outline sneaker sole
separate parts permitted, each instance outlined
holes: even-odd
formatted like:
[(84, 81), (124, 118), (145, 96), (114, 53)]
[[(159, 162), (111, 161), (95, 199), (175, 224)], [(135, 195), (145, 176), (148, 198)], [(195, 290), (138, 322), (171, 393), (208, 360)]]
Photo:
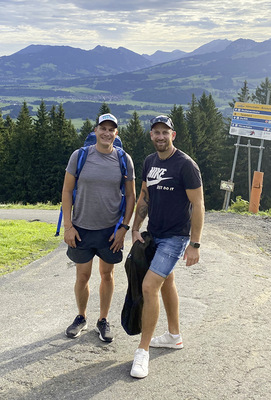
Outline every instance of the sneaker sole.
[(75, 339), (76, 338), (80, 336), (82, 332), (83, 331), (87, 330), (87, 325), (86, 325), (75, 335), (71, 335), (66, 332), (68, 331), (65, 331), (65, 335), (69, 338)]
[(99, 335), (99, 338), (101, 341), (110, 343), (111, 342), (115, 339), (114, 338), (110, 339), (104, 339), (101, 334), (98, 328), (96, 326), (95, 329), (95, 333), (96, 331)]
[(185, 346), (182, 344), (179, 345), (175, 346), (177, 345), (167, 344), (154, 344), (150, 343), (150, 347), (165, 348), (178, 349), (176, 350), (181, 349)]
[(139, 375), (135, 373), (134, 374), (131, 370), (130, 374), (133, 378), (142, 379), (148, 376), (148, 372), (146, 375)]

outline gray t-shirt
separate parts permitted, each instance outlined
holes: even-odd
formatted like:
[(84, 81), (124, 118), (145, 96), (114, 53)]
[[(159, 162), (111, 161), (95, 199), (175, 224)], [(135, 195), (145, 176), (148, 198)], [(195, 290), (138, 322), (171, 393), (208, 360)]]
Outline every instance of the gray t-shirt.
[[(73, 215), (72, 220), (73, 224), (85, 229), (94, 230), (104, 229), (113, 226), (118, 222), (120, 215), (119, 209), (121, 200), (120, 182), (122, 177), (120, 169), (120, 165), (117, 150), (114, 148), (112, 153), (108, 154), (101, 153), (97, 150), (95, 145), (89, 147), (87, 158), (79, 177), (76, 198), (73, 208)], [(66, 171), (76, 177), (76, 172), (78, 153), (79, 150), (75, 150), (71, 156), (67, 166)], [(126, 152), (127, 156), (127, 180), (131, 180), (135, 179), (133, 162), (130, 156)]]

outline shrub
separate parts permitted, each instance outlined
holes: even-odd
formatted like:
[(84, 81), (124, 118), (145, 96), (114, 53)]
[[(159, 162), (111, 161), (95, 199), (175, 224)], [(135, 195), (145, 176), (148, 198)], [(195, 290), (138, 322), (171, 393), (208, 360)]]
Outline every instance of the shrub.
[(231, 203), (230, 210), (234, 212), (239, 213), (248, 212), (249, 210), (249, 202), (241, 198), (243, 197), (237, 195), (235, 203), (232, 199)]

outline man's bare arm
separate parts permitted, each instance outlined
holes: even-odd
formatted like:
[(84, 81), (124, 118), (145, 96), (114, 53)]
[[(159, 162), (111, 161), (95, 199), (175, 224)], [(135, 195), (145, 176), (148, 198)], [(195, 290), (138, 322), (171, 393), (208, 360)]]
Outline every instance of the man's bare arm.
[(140, 195), (138, 201), (137, 200), (136, 211), (134, 221), (132, 229), (133, 237), (133, 243), (137, 240), (139, 240), (143, 242), (143, 240), (139, 232), (140, 228), (141, 227), (144, 220), (148, 214), (149, 196), (149, 195), (147, 187), (145, 180), (144, 182), (143, 180)]
[[(188, 198), (192, 205), (191, 226), (191, 241), (196, 242), (200, 242), (201, 238), (204, 220), (204, 214), (205, 210), (204, 205), (203, 188), (201, 187), (197, 189), (191, 189), (186, 191)], [(192, 246), (188, 245), (185, 252), (184, 257), (187, 267), (197, 263), (199, 260), (200, 254), (200, 250), (197, 248), (193, 248)]]

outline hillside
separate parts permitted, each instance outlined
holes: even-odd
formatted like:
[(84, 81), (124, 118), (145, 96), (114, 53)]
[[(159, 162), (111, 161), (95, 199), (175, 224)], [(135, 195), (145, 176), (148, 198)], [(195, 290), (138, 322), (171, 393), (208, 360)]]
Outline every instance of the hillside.
[(271, 76), (271, 40), (260, 43), (249, 40), (240, 39), (231, 43), (222, 51), (183, 57), (177, 60), (132, 72), (109, 76), (105, 79), (100, 77), (75, 80), (68, 82), (52, 81), (58, 88), (73, 84), (86, 87), (104, 94), (104, 96), (115, 96), (124, 100), (128, 95), (130, 100), (141, 102), (149, 102), (173, 104), (187, 104), (191, 99), (192, 93), (199, 97), (203, 91), (213, 94), (218, 105), (225, 108), (246, 80), (253, 85), (253, 89), (267, 76)]
[(6, 79), (22, 81), (22, 80), (31, 81), (48, 81), (53, 78), (57, 78), (62, 79), (83, 77), (92, 75), (101, 75), (116, 74), (122, 72), (132, 71), (150, 66), (152, 63), (144, 57), (122, 47), (116, 49), (100, 46), (88, 51), (74, 48), (67, 46), (54, 46), (32, 45), (10, 56), (6, 56), (0, 57), (0, 79)]
[[(0, 96), (2, 100), (4, 113), (13, 112), (14, 99), (28, 99), (32, 105), (41, 99), (65, 103), (67, 101), (75, 103), (73, 111), (73, 118), (77, 118), (76, 113), (80, 110), (75, 104), (80, 101), (85, 103), (88, 110), (87, 104), (106, 101), (112, 104), (130, 104), (130, 110), (136, 109), (145, 110), (152, 109), (151, 113), (156, 112), (167, 112), (175, 104), (187, 105), (191, 100), (192, 93), (199, 97), (204, 92), (212, 94), (219, 109), (226, 115), (232, 112), (228, 104), (247, 80), (251, 92), (267, 77), (271, 77), (271, 39), (260, 43), (251, 40), (239, 39), (233, 42), (225, 40), (214, 41), (201, 47), (190, 54), (176, 50), (170, 53), (158, 51), (149, 57), (135, 53), (122, 47), (115, 49), (99, 46), (92, 50), (87, 51), (64, 46), (30, 46), (8, 57), (0, 57)], [(79, 117), (84, 119), (90, 116), (87, 112)], [(165, 63), (160, 61), (171, 59)]]

